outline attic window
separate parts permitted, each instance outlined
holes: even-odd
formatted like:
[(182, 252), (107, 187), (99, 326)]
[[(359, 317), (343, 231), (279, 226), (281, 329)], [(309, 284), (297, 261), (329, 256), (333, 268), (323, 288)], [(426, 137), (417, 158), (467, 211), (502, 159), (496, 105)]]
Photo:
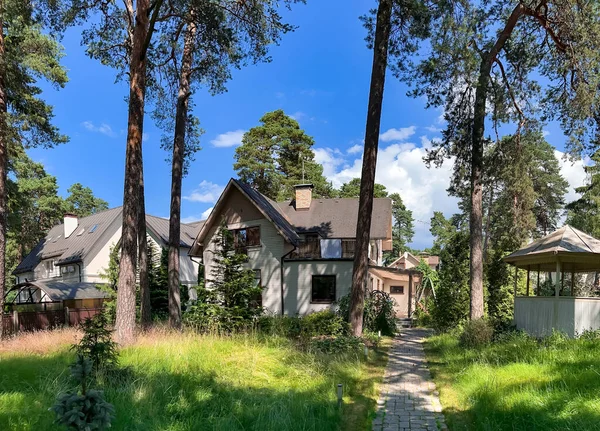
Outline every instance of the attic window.
[(81, 236), (85, 231), (85, 228), (82, 228), (77, 234), (77, 236)]
[(51, 242), (55, 242), (53, 243), (57, 242), (57, 240), (63, 235), (59, 235)]
[(91, 233), (95, 232), (96, 228), (97, 230), (98, 224), (93, 225), (90, 229), (89, 232), (90, 233)]

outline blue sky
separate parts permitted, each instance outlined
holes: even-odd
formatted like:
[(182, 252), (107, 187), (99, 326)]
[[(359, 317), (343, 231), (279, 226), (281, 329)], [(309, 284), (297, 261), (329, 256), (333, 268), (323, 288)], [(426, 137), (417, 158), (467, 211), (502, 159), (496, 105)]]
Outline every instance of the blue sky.
[[(284, 16), (299, 29), (284, 36), (280, 45), (271, 49), (272, 62), (236, 70), (225, 94), (213, 96), (202, 90), (194, 95), (195, 111), (206, 133), (202, 136), (202, 148), (183, 183), (182, 217), (188, 221), (200, 219), (211, 208), (223, 187), (234, 173), (232, 167), (235, 147), (244, 131), (256, 125), (263, 113), (280, 108), (297, 119), (308, 134), (314, 137), (316, 158), (324, 167), (325, 174), (337, 185), (359, 175), (372, 56), (364, 41), (365, 32), (358, 18), (377, 3), (370, 1), (333, 1), (309, 1), (307, 5), (299, 5)], [(67, 67), (70, 81), (65, 88), (57, 91), (45, 86), (43, 97), (55, 107), (56, 123), (71, 139), (69, 143), (50, 150), (34, 149), (29, 152), (34, 160), (43, 162), (48, 172), (57, 176), (62, 195), (72, 183), (81, 182), (114, 206), (122, 205), (127, 108), (124, 99), (128, 91), (125, 83), (115, 83), (115, 71), (86, 56), (81, 41), (81, 27), (68, 30), (63, 41), (65, 52), (63, 64)], [(388, 73), (384, 99), (377, 181), (400, 194), (417, 219), (414, 246), (421, 248), (432, 244), (427, 224), (433, 210), (440, 210), (449, 215), (456, 210), (456, 201), (445, 193), (451, 169), (451, 162), (440, 169), (427, 170), (421, 160), (429, 140), (439, 135), (441, 111), (425, 110), (423, 100), (407, 98), (405, 86)], [(144, 159), (147, 213), (167, 218), (169, 211), (170, 167), (165, 161), (167, 155), (160, 147), (161, 130), (157, 129), (148, 115), (145, 122)], [(582, 163), (565, 165), (563, 172), (574, 188), (583, 181)], [(564, 138), (558, 129), (550, 124), (548, 138), (559, 150), (563, 148)]]

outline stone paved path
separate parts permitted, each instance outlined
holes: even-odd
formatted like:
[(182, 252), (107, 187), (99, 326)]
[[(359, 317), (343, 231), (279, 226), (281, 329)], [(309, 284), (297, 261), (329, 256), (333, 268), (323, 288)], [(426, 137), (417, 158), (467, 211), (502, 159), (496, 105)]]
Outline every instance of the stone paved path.
[(384, 381), (378, 403), (377, 415), (373, 422), (373, 431), (418, 431), (447, 430), (441, 406), (435, 386), (426, 363), (422, 344), (423, 340), (428, 334), (427, 330), (415, 328), (402, 329), (401, 335), (395, 339), (384, 376)]

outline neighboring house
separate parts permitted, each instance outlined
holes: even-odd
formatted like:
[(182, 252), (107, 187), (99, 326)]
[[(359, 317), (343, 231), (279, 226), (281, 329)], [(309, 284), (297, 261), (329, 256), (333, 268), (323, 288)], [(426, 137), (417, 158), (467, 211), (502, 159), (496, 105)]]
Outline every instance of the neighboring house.
[[(68, 213), (64, 218), (64, 223), (53, 227), (48, 233), (24, 259), (13, 272), (16, 277), (16, 285), (19, 291), (15, 304), (79, 300), (81, 306), (104, 297), (104, 293), (93, 286), (108, 282), (102, 275), (108, 267), (111, 248), (120, 244), (122, 225), (122, 206), (81, 218)], [(197, 286), (198, 263), (191, 260), (188, 253), (195, 237), (202, 226), (202, 221), (197, 223), (181, 225), (180, 263), (180, 282), (188, 286)], [(157, 250), (167, 248), (168, 240), (169, 220), (147, 215), (146, 217), (148, 240)]]
[(423, 293), (420, 288), (421, 278), (421, 273), (415, 269), (423, 259), (433, 270), (439, 270), (439, 257), (422, 253), (416, 256), (409, 252), (404, 252), (400, 257), (386, 267), (370, 268), (369, 275), (370, 290), (380, 290), (390, 294), (396, 303), (395, 309), (397, 316), (402, 318), (411, 317), (419, 301), (420, 297)]
[[(358, 199), (313, 199), (311, 184), (303, 184), (295, 186), (295, 199), (283, 202), (275, 202), (238, 180), (231, 179), (199, 233), (190, 251), (190, 256), (202, 257), (208, 286), (210, 282), (211, 269), (215, 247), (214, 238), (223, 219), (228, 228), (233, 231), (236, 243), (249, 255), (248, 267), (255, 271), (257, 282), (263, 287), (262, 306), (274, 314), (301, 315), (331, 307), (334, 302), (350, 292), (352, 277), (358, 209)], [(369, 258), (372, 265), (382, 265), (383, 252), (392, 248), (392, 221), (391, 200), (387, 198), (374, 199)]]
[(432, 256), (426, 253), (420, 253), (416, 256), (409, 252), (404, 252), (400, 257), (388, 265), (388, 267), (402, 269), (409, 269), (414, 268), (419, 265), (420, 261), (422, 260), (430, 266), (433, 270), (439, 270), (439, 265), (440, 261), (438, 256)]

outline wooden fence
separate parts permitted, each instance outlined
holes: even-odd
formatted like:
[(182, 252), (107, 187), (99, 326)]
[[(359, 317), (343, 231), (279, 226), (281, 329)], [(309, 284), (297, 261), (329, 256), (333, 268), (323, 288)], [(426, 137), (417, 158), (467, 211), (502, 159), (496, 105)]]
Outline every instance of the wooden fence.
[(31, 331), (52, 329), (66, 324), (68, 326), (77, 326), (86, 319), (90, 318), (101, 312), (103, 308), (84, 308), (72, 309), (66, 308), (58, 310), (34, 311), (15, 311), (11, 314), (4, 314), (3, 325), (5, 334), (11, 334), (20, 331)]

